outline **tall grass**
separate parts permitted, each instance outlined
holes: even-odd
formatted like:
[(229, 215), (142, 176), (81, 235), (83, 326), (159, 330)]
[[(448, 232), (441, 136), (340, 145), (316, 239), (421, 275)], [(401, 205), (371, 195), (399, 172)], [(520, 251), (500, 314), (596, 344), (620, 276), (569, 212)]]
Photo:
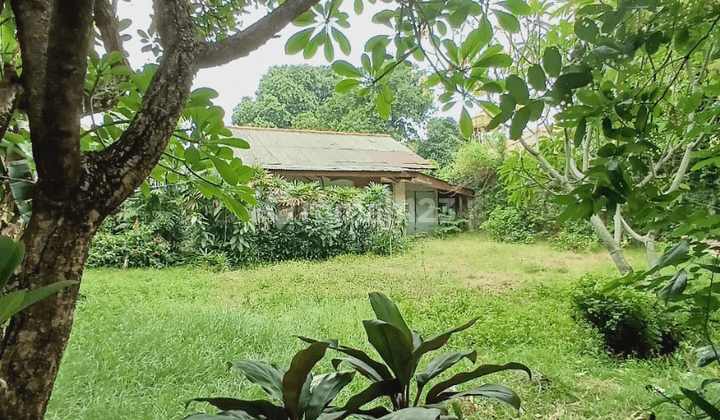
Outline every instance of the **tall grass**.
[[(382, 291), (397, 302), (412, 327), (427, 336), (480, 316), (476, 326), (453, 337), (447, 350), (477, 348), (481, 363), (518, 361), (529, 365), (537, 375), (533, 382), (512, 374), (492, 378), (516, 388), (523, 400), (522, 419), (629, 419), (645, 411), (653, 397), (644, 390), (646, 384), (669, 388), (691, 368), (686, 352), (661, 360), (617, 362), (602, 353), (597, 336), (578, 327), (571, 319), (567, 291), (573, 279), (588, 271), (612, 271), (611, 261), (604, 253), (574, 254), (555, 252), (546, 245), (511, 245), (489, 242), (479, 235), (469, 234), (449, 239), (421, 241), (405, 254), (384, 258), (370, 255), (339, 257), (323, 262), (288, 262), (231, 272), (211, 273), (195, 269), (89, 270), (83, 281), (75, 324), (50, 405), (48, 419), (179, 419), (201, 405), (185, 410), (184, 402), (199, 396), (235, 396), (257, 398), (262, 394), (226, 367), (226, 362), (245, 357), (285, 365), (302, 345), (293, 335), (305, 335), (316, 338), (338, 337), (343, 343), (368, 349), (360, 321), (372, 315), (366, 296), (369, 291)], [(506, 418), (515, 415), (504, 407), (479, 401), (466, 404), (472, 418)], [(642, 261), (641, 253), (629, 252), (631, 260)], [(328, 359), (320, 369), (331, 370)]]

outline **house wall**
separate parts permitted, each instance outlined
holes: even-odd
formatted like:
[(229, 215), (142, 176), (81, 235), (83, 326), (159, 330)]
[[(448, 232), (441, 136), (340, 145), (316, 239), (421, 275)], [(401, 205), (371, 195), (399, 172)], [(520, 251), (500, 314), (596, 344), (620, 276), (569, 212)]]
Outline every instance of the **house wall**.
[(408, 212), (408, 227), (407, 231), (410, 233), (424, 232), (434, 229), (438, 224), (438, 194), (437, 190), (427, 187), (419, 186), (409, 183), (405, 183), (405, 198), (406, 208)]

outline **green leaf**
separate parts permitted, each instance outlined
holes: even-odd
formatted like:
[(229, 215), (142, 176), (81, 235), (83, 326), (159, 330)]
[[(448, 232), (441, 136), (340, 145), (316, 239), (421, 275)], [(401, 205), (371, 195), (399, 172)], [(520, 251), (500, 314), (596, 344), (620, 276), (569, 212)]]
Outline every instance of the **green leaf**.
[(542, 91), (546, 89), (547, 78), (544, 71), (540, 65), (535, 64), (531, 66), (528, 70), (528, 81), (532, 88), (538, 91)]
[(282, 402), (283, 398), (282, 388), (283, 372), (274, 366), (261, 362), (245, 360), (240, 360), (233, 363), (233, 367), (243, 373), (250, 382), (261, 386), (264, 391), (271, 397)]
[(680, 389), (682, 393), (713, 420), (720, 420), (720, 410), (711, 403), (702, 397), (701, 395), (694, 391), (681, 387)]
[(447, 343), (447, 342), (452, 335), (458, 332), (463, 331), (475, 324), (480, 317), (477, 317), (462, 325), (440, 334), (438, 334), (428, 339), (421, 342), (419, 346), (415, 347), (415, 345), (413, 354), (415, 363), (418, 363), (422, 355), (440, 348)]
[(379, 92), (376, 99), (376, 107), (379, 115), (382, 120), (386, 120), (389, 118), (391, 111), (391, 105), (385, 100), (385, 96)]
[(351, 52), (351, 45), (348, 39), (342, 32), (337, 29), (333, 27), (332, 30), (332, 37), (337, 41), (341, 51), (346, 55), (349, 55)]
[(373, 69), (376, 72), (380, 70), (385, 61), (386, 57), (386, 48), (383, 42), (377, 42), (373, 47), (371, 52)]
[(339, 60), (334, 62), (331, 67), (332, 67), (333, 71), (339, 75), (346, 77), (355, 78), (359, 78), (363, 77), (363, 73), (351, 64), (348, 62), (343, 60)]
[(521, 401), (518, 395), (511, 389), (501, 385), (487, 384), (480, 387), (466, 391), (460, 392), (449, 392), (441, 394), (439, 398), (443, 401), (468, 397), (482, 397), (506, 403), (512, 406), (517, 410), (520, 410)]
[(239, 182), (239, 178), (235, 170), (227, 163), (221, 159), (211, 156), (210, 158), (215, 168), (225, 182), (232, 186), (236, 186)]
[(335, 88), (335, 92), (339, 93), (343, 93), (347, 92), (360, 85), (361, 81), (354, 79), (345, 79), (343, 80), (342, 80), (337, 84)]
[(531, 378), (531, 372), (529, 368), (522, 364), (513, 362), (502, 365), (483, 365), (470, 372), (465, 372), (457, 374), (445, 381), (439, 383), (430, 389), (426, 397), (426, 404), (434, 404), (439, 403), (447, 399), (441, 396), (441, 393), (452, 387), (486, 375), (502, 371), (511, 370), (520, 370), (525, 371)]
[(512, 64), (512, 58), (505, 54), (495, 54), (480, 59), (474, 63), (473, 63), (472, 67), (477, 68), (486, 68), (490, 67), (501, 68), (510, 67)]
[(25, 250), (23, 242), (15, 242), (9, 236), (2, 235), (0, 238), (0, 295), (3, 292), (12, 275), (23, 260)]
[(492, 10), (496, 17), (501, 28), (506, 30), (511, 33), (518, 33), (520, 30), (520, 24), (517, 18), (511, 14), (498, 10)]
[(366, 388), (361, 392), (352, 396), (344, 406), (340, 408), (338, 413), (334, 413), (322, 418), (325, 420), (340, 420), (346, 418), (353, 413), (355, 413), (364, 405), (381, 397), (399, 394), (403, 391), (403, 387), (397, 379), (391, 379), (385, 381), (373, 383)]
[(408, 384), (411, 373), (409, 363), (412, 358), (413, 347), (412, 343), (398, 327), (380, 320), (365, 320), (363, 323), (369, 342), (377, 351), (380, 356), (403, 384)]
[(523, 80), (519, 77), (515, 75), (511, 75), (506, 78), (506, 88), (508, 92), (515, 100), (517, 104), (524, 105), (528, 103), (529, 99), (529, 92), (527, 86)]
[(500, 5), (514, 15), (519, 16), (526, 16), (532, 14), (532, 10), (530, 6), (526, 2), (522, 0), (508, 0), (498, 3)]
[(715, 352), (720, 350), (711, 346), (706, 346), (696, 349), (698, 357), (697, 367), (704, 367), (719, 359), (720, 359), (720, 355)]
[(593, 82), (593, 76), (591, 71), (587, 70), (588, 71), (566, 73), (557, 78), (555, 86), (561, 93), (569, 95), (573, 90), (587, 85)]
[(467, 109), (463, 106), (459, 122), (460, 126), (460, 130), (463, 136), (467, 138), (471, 137), (473, 133), (473, 128), (472, 119)]
[(573, 141), (575, 147), (579, 147), (581, 145), (585, 138), (587, 130), (587, 119), (583, 116), (578, 123), (578, 125), (575, 132)]
[(149, 198), (151, 196), (151, 192), (149, 184), (147, 180), (145, 180), (140, 186), (141, 193), (142, 193), (145, 198)]
[(380, 418), (382, 420), (439, 420), (442, 413), (439, 409), (435, 408), (410, 407), (398, 410)]
[(517, 140), (522, 137), (524, 131), (530, 118), (531, 108), (526, 106), (518, 110), (513, 117), (511, 122), (510, 131), (509, 135), (511, 140)]
[(428, 382), (442, 373), (463, 359), (466, 358), (473, 363), (475, 363), (477, 355), (476, 351), (472, 350), (466, 350), (468, 351), (463, 351), (444, 354), (435, 358), (428, 363), (424, 370), (416, 375), (416, 379), (419, 392), (421, 392), (424, 387)]
[(288, 40), (285, 46), (285, 50), (286, 54), (291, 55), (295, 54), (303, 50), (305, 46), (310, 40), (315, 28), (307, 28), (291, 36)]
[(379, 292), (371, 292), (369, 295), (369, 299), (374, 312), (378, 319), (396, 327), (403, 333), (408, 341), (412, 341), (412, 334), (410, 330), (395, 304), (383, 294)]
[(334, 399), (343, 388), (351, 382), (354, 376), (355, 372), (338, 372), (323, 376), (322, 378), (313, 389), (305, 413), (304, 420), (315, 420), (320, 416), (323, 411)]
[(487, 17), (484, 13), (481, 19), (480, 17), (480, 22), (478, 28), (479, 33), (480, 31), (480, 36), (479, 41), (486, 45), (492, 40), (493, 32), (492, 26), (490, 22)]
[(658, 293), (659, 298), (663, 300), (667, 304), (671, 300), (676, 298), (682, 295), (687, 286), (687, 272), (683, 269), (682, 269), (671, 278), (671, 279)]
[(14, 315), (19, 312), (24, 299), (25, 291), (21, 290), (5, 295), (0, 298), (0, 325), (2, 325), (9, 319)]
[[(286, 414), (284, 408), (276, 406), (268, 401), (260, 400), (251, 401), (228, 398), (197, 398), (188, 402), (188, 406), (190, 402), (203, 402), (208, 403), (221, 410), (226, 411), (240, 411), (246, 414), (253, 419), (265, 418), (270, 419), (282, 419), (286, 418)], [(238, 417), (242, 419), (243, 417)]]
[(546, 73), (552, 77), (559, 77), (562, 67), (562, 58), (560, 53), (558, 49), (554, 47), (550, 47), (545, 49), (543, 56), (542, 63)]
[(359, 15), (360, 14), (363, 12), (364, 6), (363, 0), (355, 0), (354, 3), (354, 9), (355, 13)]
[(598, 27), (593, 20), (585, 17), (575, 20), (574, 30), (576, 34), (580, 39), (590, 43), (594, 43), (598, 36), (600, 31)]
[(656, 267), (659, 269), (671, 265), (676, 262), (684, 259), (688, 254), (690, 250), (688, 241), (683, 240), (677, 244), (663, 254), (658, 261)]
[[(330, 348), (350, 356), (350, 359), (356, 359), (351, 362), (345, 358), (339, 360), (347, 362), (354, 367), (360, 365), (367, 366), (362, 369), (355, 369), (359, 372), (371, 380), (376, 381), (388, 380), (392, 378), (391, 373), (385, 365), (369, 357), (365, 352), (355, 349), (343, 346), (339, 346), (331, 344)], [(318, 341), (300, 336), (298, 338), (308, 343), (313, 343)], [(333, 362), (334, 367), (337, 369), (339, 363)], [(367, 375), (362, 371), (366, 369), (368, 373)]]
[(317, 342), (312, 344), (307, 348), (298, 352), (293, 358), (290, 366), (283, 376), (282, 383), (283, 399), (285, 407), (291, 414), (290, 418), (300, 418), (299, 414), (302, 413), (301, 406), (301, 399), (306, 382), (309, 382), (309, 376), (312, 369), (323, 357), (329, 345), (327, 342)]
[(332, 43), (328, 37), (324, 45), (324, 54), (325, 58), (328, 62), (332, 62), (334, 58), (334, 48)]
[(79, 284), (79, 281), (66, 280), (54, 283), (28, 291), (25, 294), (23, 302), (20, 311), (34, 304), (47, 298), (63, 289)]

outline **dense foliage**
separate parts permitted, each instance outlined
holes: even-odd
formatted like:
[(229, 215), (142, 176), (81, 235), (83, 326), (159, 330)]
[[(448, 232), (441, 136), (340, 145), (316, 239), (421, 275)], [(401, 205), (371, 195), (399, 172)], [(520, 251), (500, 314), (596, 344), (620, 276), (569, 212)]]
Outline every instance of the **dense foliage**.
[(387, 255), (400, 251), (405, 245), (404, 231), (406, 220), (405, 210), (395, 204), (388, 188), (381, 185), (371, 185), (363, 189), (331, 186), (325, 189), (314, 183), (289, 182), (259, 171), (253, 184), (258, 192), (258, 205), (251, 209), (251, 222), (243, 222), (218, 202), (171, 187), (163, 186), (155, 189), (147, 196), (139, 195), (125, 205), (120, 212), (107, 220), (102, 230), (94, 239), (88, 262), (89, 266), (134, 267), (162, 267), (195, 262), (203, 265), (234, 266), (287, 260), (308, 259), (317, 260), (343, 254), (360, 254), (371, 252)]
[(233, 124), (283, 128), (289, 128), (333, 131), (387, 133), (398, 139), (410, 139), (419, 138), (418, 128), (430, 114), (433, 108), (433, 95), (421, 82), (421, 74), (415, 68), (402, 66), (390, 75), (387, 82), (394, 92), (394, 106), (389, 118), (381, 119), (374, 107), (378, 93), (358, 98), (357, 90), (339, 93), (333, 89), (340, 78), (328, 67), (303, 66), (272, 67), (262, 78), (255, 99), (247, 97), (242, 100), (235, 109), (232, 117)]

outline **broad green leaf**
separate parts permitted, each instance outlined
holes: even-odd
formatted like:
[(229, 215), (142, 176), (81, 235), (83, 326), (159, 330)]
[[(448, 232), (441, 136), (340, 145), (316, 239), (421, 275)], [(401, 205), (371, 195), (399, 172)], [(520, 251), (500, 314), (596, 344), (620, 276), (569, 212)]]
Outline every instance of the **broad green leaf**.
[(483, 39), (484, 35), (483, 31), (479, 28), (470, 32), (462, 43), (460, 48), (459, 55), (462, 60), (466, 59), (470, 57), (474, 57), (490, 40), (490, 38), (486, 39)]
[(233, 362), (233, 367), (243, 373), (250, 382), (261, 386), (266, 393), (271, 397), (279, 401), (283, 401), (282, 384), (283, 372), (274, 366), (265, 363), (245, 360), (241, 360)]
[(290, 55), (295, 54), (303, 50), (305, 46), (310, 40), (315, 28), (307, 28), (291, 36), (288, 40), (285, 46), (285, 50), (286, 54)]
[(0, 298), (0, 325), (4, 324), (4, 323), (19, 311), (24, 299), (25, 291), (21, 290), (5, 295)]
[(670, 280), (658, 293), (659, 298), (663, 300), (667, 304), (671, 300), (676, 298), (682, 295), (687, 286), (687, 273), (684, 269), (680, 269)]
[(315, 17), (316, 15), (311, 11), (313, 10), (307, 10), (307, 11), (303, 13), (299, 16), (293, 21), (293, 25), (301, 27), (310, 25), (314, 23), (315, 23)]
[(468, 351), (463, 351), (444, 354), (435, 358), (428, 363), (424, 370), (416, 375), (416, 379), (419, 392), (421, 392), (425, 385), (431, 380), (447, 370), (449, 368), (453, 366), (464, 358), (466, 358), (473, 363), (475, 363), (477, 355), (476, 351), (472, 350), (466, 350)]
[(463, 136), (467, 138), (471, 137), (473, 133), (473, 128), (472, 119), (467, 109), (463, 106), (459, 122), (460, 126), (460, 130)]
[(435, 408), (410, 407), (395, 411), (382, 417), (377, 420), (438, 420), (442, 413), (439, 409)]
[(664, 253), (659, 259), (656, 266), (658, 268), (662, 268), (671, 265), (676, 262), (684, 259), (688, 254), (690, 250), (689, 243), (683, 240), (677, 244)]
[(561, 93), (570, 95), (573, 89), (583, 87), (593, 82), (593, 75), (588, 69), (587, 71), (566, 73), (557, 78), (555, 86)]
[(534, 100), (529, 103), (526, 107), (530, 109), (529, 121), (536, 121), (542, 117), (542, 113), (546, 104), (541, 100)]
[(500, 5), (514, 15), (519, 16), (524, 16), (532, 14), (532, 10), (530, 6), (526, 2), (522, 0), (507, 0), (499, 3)]
[(544, 71), (540, 65), (534, 64), (528, 70), (528, 81), (531, 87), (537, 91), (542, 91), (546, 89), (547, 78)]
[(378, 93), (376, 100), (376, 107), (379, 115), (382, 120), (386, 120), (389, 118), (391, 111), (391, 106), (385, 99), (384, 95)]
[(188, 406), (192, 402), (203, 402), (208, 403), (221, 410), (226, 411), (239, 411), (245, 413), (252, 419), (266, 418), (269, 419), (284, 419), (286, 416), (284, 408), (276, 406), (269, 402), (264, 400), (257, 400), (253, 401), (241, 400), (230, 398), (197, 398), (188, 402)]
[(333, 63), (332, 66), (333, 71), (339, 75), (352, 78), (359, 78), (363, 77), (363, 73), (348, 62), (343, 60), (340, 60)]
[[(370, 367), (374, 373), (372, 376), (365, 375), (372, 380), (388, 380), (392, 378), (391, 373), (385, 365), (369, 357), (365, 352), (355, 349), (343, 346), (339, 346), (335, 343), (330, 345), (331, 349), (338, 351), (347, 355)], [(305, 337), (299, 336), (298, 338), (308, 343), (314, 343), (318, 341)], [(339, 364), (333, 363), (336, 369)], [(363, 373), (359, 368), (357, 372)]]
[(705, 346), (695, 350), (698, 356), (697, 367), (704, 367), (719, 359), (720, 359), (719, 349), (712, 346)]
[(385, 44), (381, 42), (377, 42), (373, 47), (371, 51), (373, 68), (375, 72), (379, 71), (385, 61), (386, 57), (386, 49)]
[(526, 366), (519, 363), (508, 363), (504, 365), (483, 365), (470, 372), (465, 372), (457, 374), (449, 379), (439, 383), (430, 389), (426, 397), (426, 404), (435, 404), (443, 401), (444, 399), (439, 395), (452, 387), (469, 381), (486, 375), (502, 371), (511, 370), (521, 370), (527, 373), (530, 378), (531, 376), (531, 370)]
[(210, 158), (215, 168), (225, 182), (232, 186), (236, 186), (239, 182), (239, 178), (237, 174), (233, 168), (227, 163), (221, 159), (211, 156)]
[(312, 39), (307, 43), (303, 49), (303, 56), (305, 59), (309, 59), (315, 56), (320, 45), (320, 43), (318, 39)]
[(23, 242), (15, 242), (9, 236), (2, 235), (0, 238), (0, 294), (3, 292), (9, 280), (22, 261), (25, 251)]
[(325, 58), (328, 62), (332, 62), (334, 59), (334, 47), (330, 39), (328, 38), (325, 43), (324, 46), (324, 54)]
[(587, 130), (587, 119), (583, 116), (578, 123), (574, 136), (573, 142), (575, 147), (579, 147), (583, 142), (585, 138)]
[(506, 30), (511, 33), (518, 33), (520, 30), (520, 24), (517, 18), (511, 14), (498, 10), (494, 9), (492, 10), (496, 17), (501, 28)]
[(440, 401), (446, 401), (452, 399), (456, 399), (468, 397), (484, 397), (493, 400), (503, 402), (512, 406), (517, 410), (519, 410), (521, 405), (521, 401), (518, 395), (511, 389), (501, 385), (487, 384), (477, 388), (461, 392), (448, 392), (444, 393), (439, 396)]
[(282, 394), (285, 407), (291, 414), (291, 418), (298, 418), (301, 411), (301, 399), (304, 388), (312, 369), (324, 355), (330, 343), (324, 342), (317, 342), (312, 344), (307, 348), (298, 352), (293, 358), (290, 366), (283, 376), (282, 383)]
[(149, 184), (147, 180), (145, 180), (140, 186), (141, 193), (142, 193), (145, 198), (149, 198), (151, 196), (151, 192)]
[(360, 15), (363, 11), (364, 7), (364, 3), (363, 0), (355, 0), (354, 3), (354, 10), (356, 14)]
[(392, 104), (392, 103), (394, 99), (394, 95), (392, 90), (388, 85), (384, 85), (380, 93), (383, 97), (384, 101), (388, 103), (388, 104)]
[(363, 325), (366, 331), (368, 340), (388, 366), (395, 374), (398, 379), (404, 384), (408, 383), (412, 373), (409, 364), (412, 358), (412, 343), (398, 327), (380, 320), (363, 320)]
[(236, 138), (228, 137), (222, 137), (215, 140), (208, 142), (208, 144), (219, 145), (227, 145), (236, 148), (245, 149), (249, 149), (250, 145), (245, 140)]
[(515, 100), (517, 104), (524, 105), (529, 101), (529, 92), (527, 86), (523, 80), (519, 77), (515, 75), (511, 75), (506, 78), (506, 88), (508, 92)]
[(560, 53), (556, 47), (550, 47), (545, 49), (543, 56), (542, 63), (546, 73), (552, 77), (559, 77), (562, 67), (562, 58)]
[(472, 67), (477, 67), (481, 68), (494, 67), (501, 68), (510, 67), (512, 64), (512, 58), (505, 54), (495, 54), (480, 59), (474, 63), (473, 63)]
[(34, 304), (47, 298), (63, 289), (79, 284), (79, 281), (66, 280), (54, 283), (28, 291), (25, 293), (23, 302), (20, 308), (21, 311)]
[(323, 411), (333, 400), (343, 388), (351, 382), (354, 376), (355, 372), (338, 372), (323, 376), (318, 383), (313, 389), (305, 413), (304, 420), (315, 420), (320, 416)]
[(493, 33), (493, 29), (491, 24), (487, 17), (484, 13), (480, 20), (478, 27), (480, 34), (479, 40), (484, 44), (482, 45), (487, 45), (492, 39)]
[(337, 41), (341, 51), (346, 55), (349, 55), (351, 52), (351, 45), (348, 39), (342, 32), (337, 29), (333, 27), (331, 32), (333, 38)]
[(194, 166), (200, 161), (200, 154), (198, 150), (198, 149), (191, 145), (186, 149), (184, 151), (184, 156), (185, 160), (189, 165)]
[(347, 92), (360, 85), (361, 81), (354, 79), (345, 79), (343, 80), (342, 80), (337, 84), (335, 88), (335, 92), (339, 93), (343, 93)]
[(720, 410), (711, 403), (704, 398), (698, 393), (694, 391), (681, 387), (680, 389), (682, 393), (713, 420), (720, 420)]
[(600, 31), (598, 27), (593, 20), (583, 17), (575, 21), (574, 30), (577, 36), (582, 40), (587, 42), (594, 43), (598, 36)]
[(415, 363), (418, 363), (422, 355), (440, 348), (445, 345), (451, 336), (456, 333), (467, 329), (476, 323), (479, 318), (478, 316), (464, 324), (443, 333), (438, 334), (422, 342), (419, 346), (415, 347), (413, 354)]
[(339, 412), (327, 415), (323, 420), (341, 420), (357, 412), (364, 405), (381, 397), (399, 394), (403, 391), (403, 387), (397, 379), (392, 379), (373, 383), (359, 393), (352, 396), (344, 406), (339, 409)]
[(378, 319), (396, 327), (403, 333), (408, 341), (412, 342), (412, 334), (396, 305), (388, 298), (383, 294), (379, 292), (371, 292), (369, 295), (369, 299), (374, 312)]
[(524, 131), (526, 127), (530, 117), (531, 109), (527, 106), (518, 110), (514, 115), (512, 119), (509, 133), (510, 139), (515, 140), (521, 138)]

